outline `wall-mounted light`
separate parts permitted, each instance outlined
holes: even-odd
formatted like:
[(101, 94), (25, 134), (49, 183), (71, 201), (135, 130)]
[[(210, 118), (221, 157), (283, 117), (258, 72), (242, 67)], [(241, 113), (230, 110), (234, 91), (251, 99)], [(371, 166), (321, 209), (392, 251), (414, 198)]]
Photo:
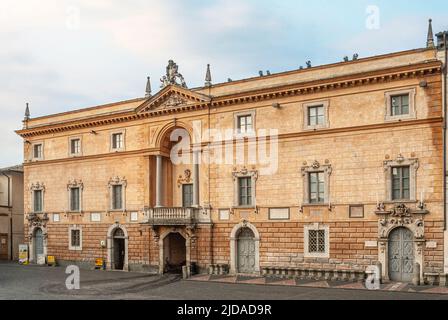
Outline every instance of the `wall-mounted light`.
[(273, 102), (272, 107), (276, 109), (280, 109), (281, 107), (280, 103), (274, 103)]
[(95, 130), (91, 130), (90, 133), (94, 135), (98, 134), (97, 133)]
[(421, 82), (420, 80), (419, 86), (422, 88), (427, 88), (428, 86), (428, 82), (426, 80), (422, 80)]

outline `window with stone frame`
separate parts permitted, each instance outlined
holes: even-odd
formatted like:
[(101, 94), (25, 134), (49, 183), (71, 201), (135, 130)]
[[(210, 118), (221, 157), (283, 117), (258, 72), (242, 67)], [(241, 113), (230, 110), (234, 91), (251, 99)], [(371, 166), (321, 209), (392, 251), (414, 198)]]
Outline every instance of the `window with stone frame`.
[(124, 150), (124, 145), (125, 143), (124, 132), (122, 131), (118, 132), (115, 132), (111, 134), (111, 150), (113, 151), (117, 151)]
[(303, 180), (303, 196), (302, 205), (325, 205), (330, 204), (330, 177), (332, 173), (332, 167), (329, 163), (329, 160), (326, 160), (324, 165), (321, 165), (318, 161), (314, 161), (310, 166), (307, 162), (304, 162), (304, 166), (301, 168)]
[(234, 182), (234, 207), (247, 208), (256, 208), (256, 182), (258, 178), (258, 171), (254, 169), (255, 170), (249, 170), (244, 167), (243, 169), (239, 170), (234, 169), (232, 174)]
[(385, 119), (387, 121), (393, 121), (411, 119), (415, 119), (416, 117), (415, 102), (416, 90), (414, 87), (409, 89), (398, 90), (390, 91), (385, 93), (386, 104)]
[(392, 200), (410, 200), (410, 166), (402, 166), (400, 167), (392, 167)]
[(33, 148), (33, 159), (38, 160), (42, 160), (43, 158), (43, 144), (41, 143), (36, 143), (35, 145), (34, 143), (32, 150)]
[(256, 113), (252, 110), (253, 111), (247, 111), (236, 113), (234, 115), (234, 131), (235, 129), (237, 135), (252, 135), (255, 131), (255, 117)]
[(112, 209), (115, 210), (119, 210), (123, 209), (123, 203), (122, 194), (123, 186), (121, 185), (116, 185), (112, 186)]
[(43, 190), (34, 190), (33, 193), (33, 212), (38, 213), (43, 212)]
[(81, 227), (77, 226), (70, 226), (68, 232), (69, 230), (69, 250), (76, 251), (81, 251), (82, 249), (82, 231)]
[(304, 231), (305, 241), (304, 254), (305, 258), (329, 258), (329, 227), (318, 224), (311, 225), (305, 226), (305, 233)]
[(238, 196), (239, 200), (238, 205), (241, 206), (250, 206), (253, 204), (252, 201), (252, 179), (249, 177), (241, 177), (239, 178), (238, 179)]
[(417, 180), (417, 173), (419, 166), (419, 161), (415, 158), (406, 158), (401, 154), (394, 160), (388, 160), (384, 161), (384, 167), (386, 186), (386, 199), (381, 201), (390, 202), (397, 202), (410, 201), (412, 202), (417, 200), (417, 194), (416, 190)]
[(70, 144), (70, 155), (74, 156), (76, 155), (80, 155), (81, 153), (81, 139), (79, 138), (72, 138), (69, 140)]
[(330, 105), (329, 101), (314, 101), (316, 102), (311, 102), (303, 104), (303, 130), (317, 130), (322, 129), (329, 128), (329, 105)]
[(70, 188), (70, 211), (75, 212), (76, 212), (80, 211), (81, 207), (80, 206), (80, 188), (78, 187), (74, 187)]

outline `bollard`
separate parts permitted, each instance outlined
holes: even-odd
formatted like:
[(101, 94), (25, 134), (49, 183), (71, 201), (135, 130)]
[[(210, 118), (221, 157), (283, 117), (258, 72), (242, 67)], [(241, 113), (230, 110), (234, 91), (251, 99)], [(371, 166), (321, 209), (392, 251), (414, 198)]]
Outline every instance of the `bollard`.
[(380, 284), (383, 284), (383, 271), (382, 264), (381, 262), (377, 262), (376, 265), (377, 269), (378, 267), (379, 273), (379, 275), (380, 279), (379, 277)]
[(414, 266), (414, 271), (412, 283), (416, 286), (420, 286), (420, 277), (421, 267), (419, 263), (415, 263)]

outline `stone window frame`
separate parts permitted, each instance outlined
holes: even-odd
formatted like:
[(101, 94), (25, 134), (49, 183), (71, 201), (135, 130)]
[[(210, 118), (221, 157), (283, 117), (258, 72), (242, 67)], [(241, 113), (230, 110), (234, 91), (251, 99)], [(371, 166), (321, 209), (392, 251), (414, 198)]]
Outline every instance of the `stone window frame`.
[[(44, 153), (45, 147), (44, 149), (45, 144), (44, 141), (36, 141), (31, 144), (31, 160), (34, 161), (43, 161), (45, 158)], [(36, 146), (37, 146), (40, 145), (41, 147), (41, 156), (39, 157), (35, 157), (35, 150), (34, 150)]]
[[(116, 152), (125, 151), (126, 149), (126, 130), (124, 129), (120, 130), (115, 130), (110, 132), (110, 152)], [(115, 134), (122, 134), (123, 138), (123, 144), (121, 148), (114, 148), (113, 145), (113, 139)]]
[[(419, 167), (419, 158), (404, 158), (401, 154), (394, 160), (388, 160), (383, 163), (385, 175), (385, 179), (386, 187), (385, 185), (386, 195), (386, 203), (394, 203), (417, 202), (417, 174)], [(409, 180), (410, 188), (410, 198), (405, 200), (393, 200), (392, 187), (392, 169), (395, 167), (404, 167), (409, 165), (410, 171), (410, 182)]]
[[(67, 213), (82, 213), (83, 211), (83, 193), (84, 185), (82, 181), (83, 180), (78, 180), (74, 179), (68, 182), (67, 186), (68, 200)], [(77, 188), (79, 188), (79, 210), (75, 211), (72, 210), (71, 205), (71, 190)]]
[[(257, 209), (256, 192), (256, 183), (258, 179), (258, 170), (249, 170), (245, 168), (237, 171), (235, 167), (232, 175), (234, 183), (234, 208), (239, 209)], [(243, 206), (239, 205), (239, 178), (251, 178), (251, 192), (252, 204), (247, 206)]]
[[(256, 110), (246, 110), (248, 111), (238, 112), (234, 113), (234, 128), (235, 136), (238, 137), (251, 137), (255, 135), (256, 129)], [(239, 118), (243, 116), (251, 116), (252, 120), (252, 132), (248, 132), (242, 133), (239, 131), (238, 124)]]
[[(121, 178), (117, 176), (110, 179), (108, 183), (109, 193), (109, 202), (108, 206), (109, 208), (109, 212), (126, 212), (126, 195), (127, 181), (125, 177)], [(113, 206), (113, 186), (117, 186), (119, 185), (123, 186), (122, 187), (122, 208), (118, 209), (114, 209)]]
[[(45, 185), (42, 183), (39, 182), (31, 184), (30, 188), (31, 198), (30, 200), (31, 204), (30, 212), (38, 214), (46, 212), (45, 211)], [(35, 208), (34, 197), (35, 191), (41, 191), (42, 193), (42, 200), (41, 198), (42, 206), (42, 210), (37, 212), (36, 213)]]
[[(74, 136), (68, 138), (68, 151), (69, 157), (78, 157), (83, 155), (83, 149), (82, 136)], [(72, 153), (72, 147), (71, 149), (72, 141), (79, 140), (80, 146), (80, 148), (79, 153)]]
[[(305, 103), (302, 104), (303, 116), (303, 129), (306, 131), (317, 130), (322, 129), (326, 129), (330, 127), (329, 113), (330, 101), (328, 100), (322, 100), (318, 101), (314, 101)], [(309, 108), (313, 107), (317, 107), (318, 106), (323, 106), (324, 110), (324, 124), (320, 125), (308, 125), (309, 113)]]
[[(304, 257), (307, 258), (320, 258), (329, 259), (330, 257), (330, 228), (328, 225), (324, 225), (319, 223), (314, 223), (316, 224), (306, 225), (304, 227)], [(312, 231), (321, 231), (324, 230), (325, 232), (325, 253), (309, 252), (309, 232)]]
[[(82, 251), (83, 241), (83, 235), (82, 226), (75, 225), (71, 225), (68, 229), (69, 248), (70, 251)], [(73, 246), (72, 243), (72, 231), (79, 231), (80, 237), (79, 242), (79, 246)]]
[[(318, 161), (314, 161), (312, 165), (308, 166), (302, 166), (301, 172), (303, 179), (303, 197), (302, 201), (303, 205), (312, 206), (325, 206), (330, 205), (330, 178), (333, 170), (331, 165), (327, 160), (325, 165), (321, 165)], [(316, 173), (319, 172), (324, 172), (324, 203), (310, 203), (309, 176), (310, 173)]]
[(189, 207), (185, 207), (185, 201), (186, 203), (185, 194), (186, 196), (185, 191), (186, 186), (191, 186), (191, 201), (192, 205), (190, 207), (194, 206), (193, 205), (194, 199), (194, 194), (193, 196), (194, 190), (194, 184), (192, 183), (182, 183), (180, 189), (181, 187), (181, 207), (187, 208)]
[[(385, 92), (385, 107), (386, 105), (385, 120), (386, 122), (395, 121), (405, 120), (416, 119), (416, 97), (417, 91), (415, 87), (411, 88), (397, 90), (393, 90)], [(405, 95), (409, 93), (409, 114), (402, 115), (398, 115), (392, 116), (392, 97), (401, 95)]]

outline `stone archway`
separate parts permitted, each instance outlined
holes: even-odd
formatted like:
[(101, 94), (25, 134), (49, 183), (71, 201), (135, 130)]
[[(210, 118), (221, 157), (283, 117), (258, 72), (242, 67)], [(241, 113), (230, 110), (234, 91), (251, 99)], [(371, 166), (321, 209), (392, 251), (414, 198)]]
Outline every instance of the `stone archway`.
[(424, 261), (425, 230), (424, 215), (428, 213), (427, 211), (414, 211), (408, 208), (404, 205), (399, 205), (390, 211), (379, 211), (375, 214), (383, 216), (379, 221), (378, 260), (382, 266), (382, 276), (384, 280), (390, 280), (389, 251), (390, 250), (389, 246), (391, 238), (394, 234), (394, 230), (402, 228), (408, 230), (413, 242), (413, 247), (414, 263), (418, 263), (420, 266), (420, 280), (423, 281)]
[(169, 249), (169, 248), (165, 246), (167, 237), (168, 239), (173, 234), (177, 234), (182, 237), (185, 241), (185, 262), (186, 266), (191, 266), (191, 249), (190, 251), (191, 243), (191, 237), (186, 233), (181, 230), (173, 228), (175, 229), (168, 230), (161, 234), (159, 240), (159, 274), (164, 274), (166, 269), (166, 258), (169, 253), (165, 251)]
[[(129, 271), (129, 236), (127, 230), (124, 226), (117, 224), (113, 224), (109, 229), (107, 235), (107, 266), (108, 270), (118, 270)], [(121, 253), (117, 250), (124, 250), (123, 257), (122, 265), (123, 265), (122, 269), (116, 269), (116, 265), (117, 259), (116, 255)], [(116, 248), (119, 243), (117, 240), (123, 241), (123, 248)]]
[(238, 274), (240, 271), (238, 267), (239, 256), (238, 252), (239, 244), (242, 245), (240, 235), (243, 235), (244, 240), (253, 241), (254, 250), (253, 255), (254, 262), (253, 263), (253, 268), (250, 269), (256, 274), (260, 274), (260, 259), (259, 255), (260, 239), (260, 235), (256, 227), (247, 221), (244, 221), (234, 227), (231, 233), (230, 238), (230, 274)]

